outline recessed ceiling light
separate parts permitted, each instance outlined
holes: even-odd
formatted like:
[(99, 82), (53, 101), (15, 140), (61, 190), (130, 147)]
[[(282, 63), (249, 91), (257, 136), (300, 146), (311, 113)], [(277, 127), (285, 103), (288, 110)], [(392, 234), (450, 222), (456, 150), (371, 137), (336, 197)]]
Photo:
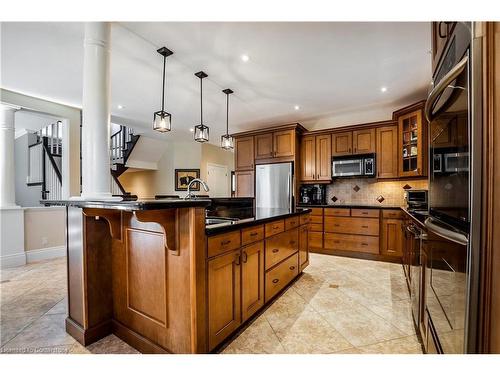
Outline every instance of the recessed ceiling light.
[(381, 92), (386, 92), (387, 90), (387, 88), (385, 87), (381, 87), (380, 91), (381, 89)]
[(118, 109), (122, 109), (125, 107), (122, 105), (118, 105), (118, 107), (117, 105)]
[(190, 128), (189, 130), (190, 132), (194, 132), (194, 128)]
[(244, 62), (248, 62), (249, 60), (250, 59), (248, 55), (244, 54), (242, 55), (241, 56), (241, 60)]
[(294, 108), (295, 110), (299, 110), (300, 108), (300, 106), (299, 105), (295, 105)]

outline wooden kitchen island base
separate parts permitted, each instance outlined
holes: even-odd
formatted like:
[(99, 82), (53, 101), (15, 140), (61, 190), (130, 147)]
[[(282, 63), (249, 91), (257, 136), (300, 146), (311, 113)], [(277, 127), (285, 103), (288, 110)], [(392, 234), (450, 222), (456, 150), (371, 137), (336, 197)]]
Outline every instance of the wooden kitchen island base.
[[(66, 331), (80, 343), (86, 346), (112, 333), (143, 353), (210, 353), (260, 310), (276, 295), (295, 279), (307, 262), (303, 255), (299, 265), (299, 213), (292, 213), (280, 222), (293, 223), (294, 230), (274, 229), (279, 221), (273, 221), (265, 237), (272, 249), (266, 259), (264, 240), (264, 225), (257, 220), (241, 229), (236, 226), (223, 232), (217, 227), (218, 235), (211, 236), (205, 226), (205, 208), (211, 201), (202, 199), (189, 201), (182, 200), (113, 202), (61, 201), (52, 204), (67, 204), (68, 316), (66, 320)], [(262, 229), (262, 234), (253, 235), (254, 228)], [(223, 319), (231, 319), (229, 327)], [(247, 289), (241, 290), (239, 285), (246, 285)], [(284, 255), (277, 256), (272, 250)], [(307, 216), (302, 211), (300, 218)], [(302, 250), (301, 254), (307, 254), (307, 250)], [(305, 237), (301, 243), (308, 243)]]

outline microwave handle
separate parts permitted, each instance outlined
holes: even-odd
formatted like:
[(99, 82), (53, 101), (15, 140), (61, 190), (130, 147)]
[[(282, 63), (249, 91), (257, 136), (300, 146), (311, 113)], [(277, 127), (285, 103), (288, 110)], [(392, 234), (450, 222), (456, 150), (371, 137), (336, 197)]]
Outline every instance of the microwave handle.
[(449, 71), (433, 89), (430, 93), (427, 99), (424, 110), (425, 116), (428, 122), (431, 122), (433, 118), (432, 114), (432, 110), (435, 103), (443, 91), (447, 88), (449, 84), (461, 74), (465, 67), (468, 61), (468, 56), (466, 55), (462, 60)]

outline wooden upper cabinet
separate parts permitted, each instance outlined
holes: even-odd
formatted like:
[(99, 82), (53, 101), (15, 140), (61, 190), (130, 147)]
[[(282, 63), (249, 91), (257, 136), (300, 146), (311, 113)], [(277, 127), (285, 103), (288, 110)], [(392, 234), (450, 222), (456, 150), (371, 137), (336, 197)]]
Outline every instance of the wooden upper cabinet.
[(273, 141), (274, 157), (293, 157), (295, 154), (295, 130), (291, 130), (279, 131), (273, 133)]
[(252, 169), (248, 171), (236, 171), (235, 174), (236, 186), (235, 197), (254, 197), (254, 173)]
[(315, 149), (316, 153), (316, 163), (315, 161), (316, 169), (316, 180), (331, 180), (331, 171), (332, 173), (331, 164), (331, 158), (332, 154), (331, 149), (331, 134), (325, 134), (316, 136), (316, 145)]
[(349, 132), (333, 133), (332, 138), (332, 156), (339, 156), (352, 154), (352, 133), (350, 130)]
[(274, 154), (273, 143), (273, 133), (268, 133), (255, 136), (255, 160), (263, 159), (272, 158)]
[(399, 135), (398, 139), (399, 143), (399, 177), (423, 176), (427, 176), (427, 151), (428, 147), (427, 130), (427, 125), (423, 117), (423, 110), (421, 108), (409, 113), (403, 114), (398, 117)]
[(254, 136), (235, 138), (235, 170), (252, 170), (254, 167)]
[(352, 140), (353, 154), (357, 154), (374, 153), (376, 148), (375, 139), (375, 129), (365, 129), (357, 131), (353, 131), (352, 136)]
[(240, 286), (241, 264), (241, 259), (240, 248), (230, 253), (220, 256), (208, 261), (208, 314), (209, 336), (209, 351), (215, 347), (233, 332), (241, 323), (241, 290)]
[(316, 173), (316, 136), (304, 136), (301, 141), (301, 181), (314, 181)]
[(376, 148), (377, 162), (377, 178), (397, 178), (399, 173), (398, 166), (398, 126), (388, 126), (377, 128), (376, 133), (377, 144)]

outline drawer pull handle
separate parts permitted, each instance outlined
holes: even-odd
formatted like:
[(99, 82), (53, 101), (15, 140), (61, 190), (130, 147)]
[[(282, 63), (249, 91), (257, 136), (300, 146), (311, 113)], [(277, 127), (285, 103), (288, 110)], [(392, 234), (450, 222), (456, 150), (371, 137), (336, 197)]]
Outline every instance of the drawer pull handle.
[(295, 245), (296, 243), (296, 241), (292, 240), (291, 242), (290, 240), (290, 245)]
[(272, 250), (273, 253), (277, 253), (280, 251), (278, 250), (280, 249), (276, 248)]
[(258, 234), (258, 232), (254, 232), (249, 235), (252, 237), (259, 235)]
[(368, 226), (366, 225), (362, 225), (362, 228), (368, 228)]
[(294, 270), (295, 268), (295, 266), (290, 266), (289, 268), (290, 270)]
[(247, 251), (243, 251), (243, 260), (242, 258), (243, 263), (247, 263), (248, 256), (246, 252)]
[(334, 224), (335, 227), (339, 227), (341, 225), (337, 224)]
[(279, 279), (274, 279), (271, 281), (275, 284), (279, 282)]
[(362, 212), (363, 215), (368, 215), (368, 212)]
[(362, 246), (368, 246), (368, 243), (361, 243)]
[(277, 230), (281, 228), (278, 226), (273, 226), (272, 228), (273, 230)]
[(334, 243), (340, 243), (340, 241), (339, 240), (335, 240)]
[(221, 241), (221, 244), (222, 246), (227, 245), (232, 242), (230, 241), (232, 240), (224, 240), (226, 241)]
[(241, 263), (241, 258), (239, 253), (236, 257), (235, 262), (236, 265), (240, 265)]

